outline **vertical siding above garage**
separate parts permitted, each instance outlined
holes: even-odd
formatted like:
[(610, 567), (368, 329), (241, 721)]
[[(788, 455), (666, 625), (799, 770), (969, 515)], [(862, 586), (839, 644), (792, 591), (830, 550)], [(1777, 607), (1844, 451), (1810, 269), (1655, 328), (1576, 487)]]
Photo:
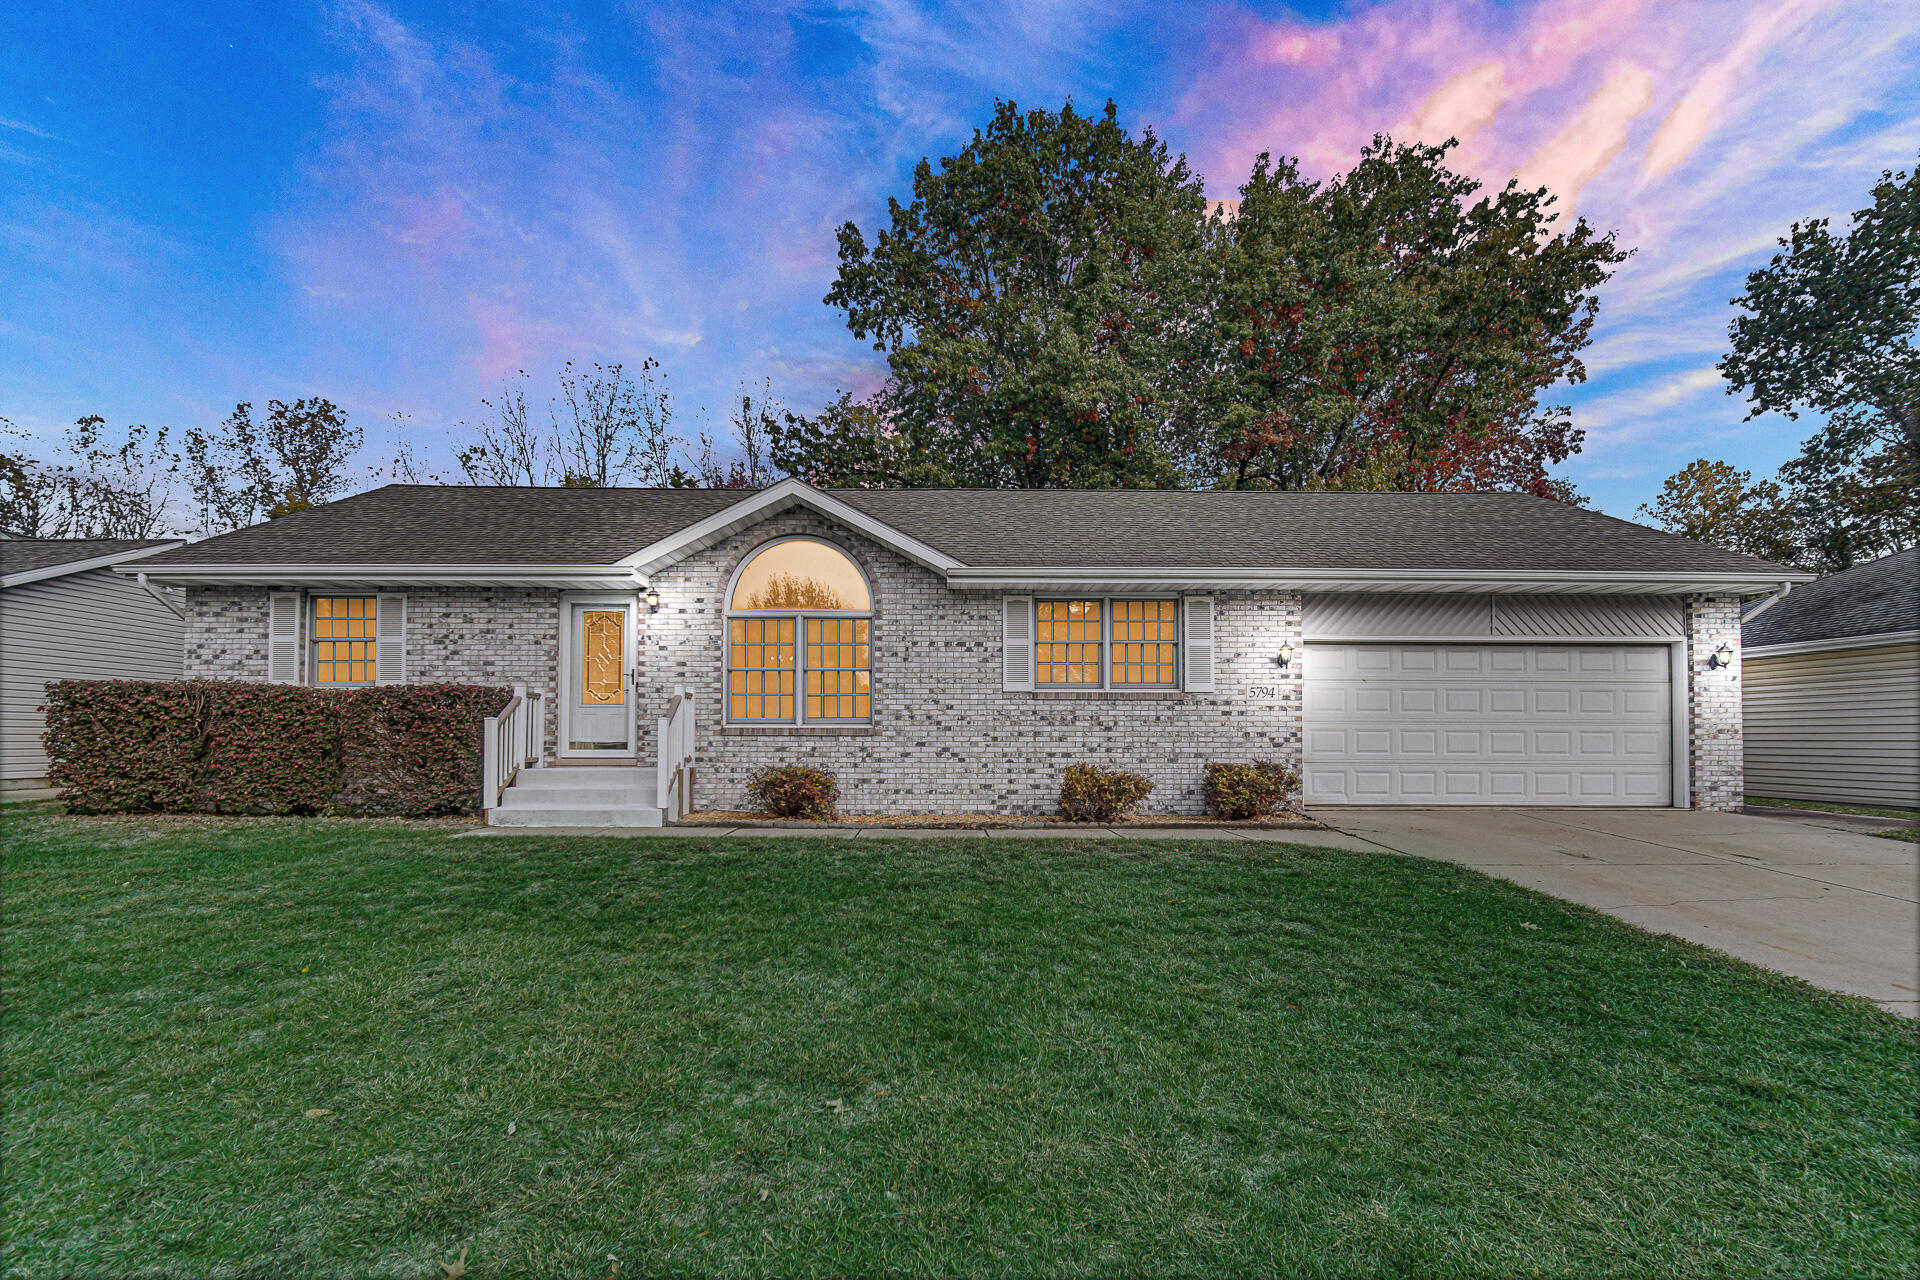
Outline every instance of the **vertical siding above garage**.
[(1867, 648), (1776, 656), (1747, 656), (1744, 665), (1746, 791), (1756, 796), (1920, 808), (1920, 642)]
[(1683, 639), (1687, 634), (1682, 600), (1672, 596), (1478, 595), (1440, 594), (1330, 594), (1304, 596), (1304, 634), (1310, 639), (1384, 639), (1609, 637)]
[(179, 679), (182, 672), (184, 625), (181, 619), (136, 584), (103, 568), (10, 587), (0, 593), (0, 780), (43, 778), (47, 763), (41, 741), (45, 684), (50, 680), (72, 678)]

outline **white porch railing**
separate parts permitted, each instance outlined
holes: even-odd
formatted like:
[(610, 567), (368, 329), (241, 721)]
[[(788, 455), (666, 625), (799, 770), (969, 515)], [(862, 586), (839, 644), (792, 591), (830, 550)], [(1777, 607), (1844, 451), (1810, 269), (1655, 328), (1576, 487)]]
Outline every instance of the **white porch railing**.
[(498, 807), (504, 792), (515, 780), (520, 769), (538, 767), (541, 750), (541, 693), (537, 690), (529, 693), (524, 684), (515, 684), (511, 700), (497, 715), (485, 718), (482, 725), (483, 768), (482, 799), (484, 809)]
[(695, 700), (682, 688), (677, 690), (668, 705), (667, 714), (658, 719), (657, 801), (667, 821), (678, 821), (694, 809), (695, 755)]

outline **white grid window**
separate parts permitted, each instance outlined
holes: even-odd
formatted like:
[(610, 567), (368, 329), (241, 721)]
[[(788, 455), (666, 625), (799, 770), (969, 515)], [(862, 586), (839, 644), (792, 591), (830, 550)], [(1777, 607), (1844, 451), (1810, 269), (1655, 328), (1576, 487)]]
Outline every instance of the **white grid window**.
[(1105, 599), (1035, 600), (1035, 688), (1050, 690), (1174, 689), (1180, 685), (1179, 608), (1177, 599)]

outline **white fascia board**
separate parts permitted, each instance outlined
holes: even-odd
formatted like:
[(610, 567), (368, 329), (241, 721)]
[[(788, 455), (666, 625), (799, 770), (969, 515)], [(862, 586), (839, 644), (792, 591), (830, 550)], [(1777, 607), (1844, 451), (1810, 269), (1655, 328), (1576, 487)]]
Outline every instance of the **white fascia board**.
[(1835, 651), (1889, 647), (1920, 642), (1920, 630), (1906, 630), (1777, 644), (1744, 647), (1743, 660)]
[(738, 531), (769, 518), (793, 506), (804, 505), (913, 560), (934, 572), (948, 573), (960, 567), (959, 561), (799, 479), (787, 478), (622, 559), (621, 564), (650, 574), (711, 546)]
[(1386, 570), (1176, 567), (1163, 566), (1009, 567), (963, 566), (946, 572), (950, 587), (986, 590), (1065, 590), (1228, 589), (1374, 593), (1643, 594), (1746, 593), (1775, 588), (1785, 581), (1811, 581), (1811, 574), (1707, 575), (1698, 573), (1580, 572), (1545, 570)]
[(632, 590), (646, 585), (646, 576), (622, 565), (508, 564), (242, 564), (180, 564), (142, 570), (136, 567), (115, 570), (130, 575), (144, 571), (150, 581), (167, 586), (275, 586), (332, 587), (393, 586), (510, 586)]
[(0, 577), (0, 587), (12, 587), (57, 577), (103, 568), (109, 568), (171, 550), (183, 545), (183, 541), (174, 541), (148, 548), (122, 552), (30, 570), (26, 570)]

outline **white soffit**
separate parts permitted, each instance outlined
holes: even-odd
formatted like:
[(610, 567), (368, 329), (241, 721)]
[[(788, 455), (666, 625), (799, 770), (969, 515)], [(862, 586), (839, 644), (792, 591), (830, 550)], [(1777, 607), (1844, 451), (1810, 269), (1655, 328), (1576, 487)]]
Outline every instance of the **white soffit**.
[(1660, 574), (1529, 570), (1324, 570), (1292, 568), (1108, 567), (1057, 568), (964, 566), (946, 573), (950, 587), (981, 590), (1125, 592), (1227, 590), (1281, 590), (1305, 593), (1433, 593), (1604, 595), (1748, 594), (1776, 589), (1784, 581), (1811, 581), (1811, 575), (1728, 576), (1691, 573)]

